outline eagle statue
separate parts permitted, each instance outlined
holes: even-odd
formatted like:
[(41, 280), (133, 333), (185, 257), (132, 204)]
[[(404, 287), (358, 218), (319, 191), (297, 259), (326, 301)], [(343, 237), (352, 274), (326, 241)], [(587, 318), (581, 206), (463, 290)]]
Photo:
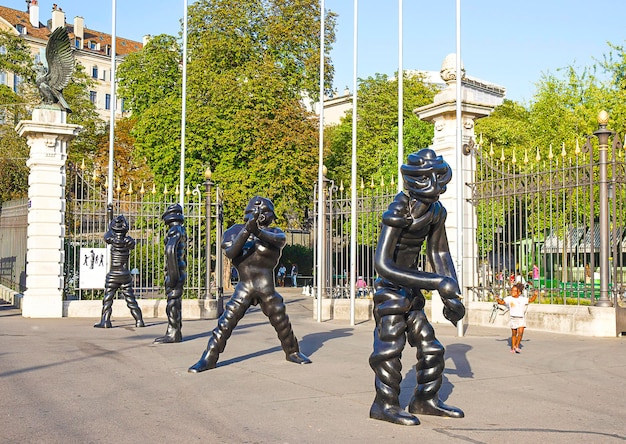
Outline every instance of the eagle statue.
[(35, 68), (37, 73), (36, 78), (36, 83), (44, 104), (53, 104), (57, 103), (68, 112), (72, 112), (63, 96), (62, 91), (68, 84), (75, 67), (75, 61), (67, 31), (62, 27), (58, 27), (50, 35), (46, 48), (47, 70), (40, 62)]

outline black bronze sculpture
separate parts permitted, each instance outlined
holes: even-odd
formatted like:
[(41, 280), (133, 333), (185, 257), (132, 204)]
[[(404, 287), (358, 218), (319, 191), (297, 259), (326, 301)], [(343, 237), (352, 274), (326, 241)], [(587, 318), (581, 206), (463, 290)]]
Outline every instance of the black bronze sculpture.
[(128, 307), (132, 315), (136, 322), (136, 327), (145, 327), (141, 310), (135, 298), (133, 288), (132, 276), (129, 270), (129, 262), (130, 252), (135, 246), (135, 240), (131, 237), (127, 235), (129, 228), (128, 222), (123, 215), (119, 215), (110, 222), (108, 231), (104, 235), (105, 242), (111, 245), (111, 263), (109, 271), (106, 276), (101, 321), (93, 326), (99, 328), (112, 328), (111, 319), (113, 299), (120, 288)]
[(68, 84), (75, 67), (75, 61), (67, 31), (62, 27), (58, 27), (50, 34), (46, 49), (46, 53), (47, 69), (40, 63), (35, 66), (36, 74), (36, 83), (43, 101), (46, 104), (53, 104), (58, 103), (66, 112), (71, 112), (69, 106), (62, 95), (62, 91)]
[(288, 361), (300, 364), (306, 364), (311, 362), (309, 358), (300, 352), (298, 342), (293, 333), (282, 296), (276, 292), (273, 271), (277, 265), (286, 241), (286, 236), (282, 230), (269, 226), (275, 219), (273, 203), (268, 199), (257, 196), (251, 199), (245, 210), (244, 224), (236, 224), (225, 231), (222, 246), (238, 272), (239, 281), (230, 300), (226, 305), (224, 312), (218, 321), (218, 325), (212, 332), (206, 349), (198, 362), (189, 368), (189, 372), (195, 373), (215, 368), (220, 354), (224, 350), (227, 341), (238, 322), (242, 318), (249, 307), (258, 303), (276, 331)]
[(183, 287), (187, 276), (186, 269), (187, 235), (183, 225), (184, 219), (181, 205), (177, 204), (171, 204), (161, 218), (168, 227), (168, 232), (165, 241), (165, 254), (166, 258), (165, 281), (165, 288), (167, 299), (167, 304), (166, 311), (168, 322), (167, 329), (165, 335), (154, 340), (155, 343), (177, 343), (182, 341), (182, 299)]
[[(439, 200), (452, 176), (450, 166), (430, 148), (408, 155), (408, 162), (401, 167), (405, 190), (408, 195), (400, 191), (383, 215), (381, 232), (375, 256), (375, 267), (379, 277), (375, 282), (374, 315), (376, 326), (374, 333), (374, 349), (368, 362), (375, 373), (376, 396), (370, 411), (370, 417), (402, 425), (416, 425), (420, 423), (415, 413), (459, 418), (465, 416), (461, 410), (444, 404), (439, 398), (438, 392), (441, 386), (444, 367), (444, 347), (435, 337), (433, 328), (424, 314), (425, 299), (422, 290), (437, 290), (444, 303), (444, 316), (455, 325), (464, 315), (465, 309), (460, 299), (460, 291), (450, 253), (444, 225), (447, 213)], [(417, 348), (417, 386), (408, 407), (409, 414), (399, 406), (401, 374), (401, 355), (407, 339), (410, 345)], [(421, 271), (416, 264), (424, 241), (433, 272)]]

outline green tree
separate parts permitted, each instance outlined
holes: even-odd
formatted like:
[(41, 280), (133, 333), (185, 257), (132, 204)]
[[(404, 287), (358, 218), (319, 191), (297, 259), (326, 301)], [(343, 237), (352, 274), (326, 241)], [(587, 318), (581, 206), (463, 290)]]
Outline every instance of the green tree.
[[(193, 184), (204, 180), (202, 174), (209, 165), (214, 173), (213, 180), (221, 185), (227, 205), (226, 224), (241, 220), (241, 210), (253, 194), (262, 194), (273, 200), (279, 217), (287, 211), (301, 215), (308, 204), (309, 196), (316, 174), (317, 123), (306, 110), (302, 102), (303, 96), (316, 100), (319, 75), (319, 5), (315, 0), (247, 0), (236, 2), (221, 0), (200, 0), (189, 8), (187, 99), (185, 157), (186, 181)], [(125, 89), (126, 98), (139, 104), (140, 113), (134, 132), (139, 154), (146, 158), (158, 181), (173, 188), (178, 181), (180, 150), (180, 94), (164, 94), (157, 98), (145, 92), (147, 88), (154, 88), (149, 84)], [(129, 65), (123, 77), (129, 86), (151, 81), (143, 76), (143, 65)], [(332, 13), (327, 16), (326, 52), (330, 51), (334, 36), (335, 17)], [(161, 45), (153, 56), (156, 61), (166, 58), (170, 47)], [(326, 79), (329, 90), (332, 82), (332, 65), (326, 64)], [(169, 71), (163, 75), (173, 82), (176, 73)]]
[[(397, 182), (398, 116), (398, 88), (397, 79), (389, 79), (387, 75), (377, 74), (375, 76), (360, 80), (358, 90), (357, 157), (358, 176), (368, 182), (372, 179), (379, 184), (381, 176), (387, 182), (392, 176)], [(413, 152), (430, 145), (433, 137), (432, 124), (418, 120), (413, 113), (413, 109), (431, 103), (437, 91), (436, 86), (425, 84), (422, 76), (405, 76), (403, 85), (404, 147), (405, 152)], [(328, 156), (325, 160), (330, 176), (338, 182), (343, 181), (349, 184), (350, 178), (352, 131), (352, 115), (350, 111), (337, 126), (326, 129), (325, 134), (328, 141)]]
[(126, 98), (125, 106), (136, 116), (140, 116), (149, 108), (167, 97), (179, 97), (181, 93), (181, 62), (182, 58), (181, 51), (177, 41), (174, 37), (165, 34), (161, 34), (152, 38), (141, 51), (127, 55), (117, 72), (117, 76), (119, 87), (118, 92), (120, 96)]

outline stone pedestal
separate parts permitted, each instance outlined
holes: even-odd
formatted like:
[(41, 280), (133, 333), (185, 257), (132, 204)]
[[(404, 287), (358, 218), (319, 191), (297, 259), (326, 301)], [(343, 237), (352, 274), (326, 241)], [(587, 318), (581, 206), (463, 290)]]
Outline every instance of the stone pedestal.
[[(461, 165), (458, 164), (457, 150), (464, 147), (457, 147), (456, 89), (456, 55), (450, 54), (444, 60), (441, 70), (441, 75), (447, 86), (435, 96), (433, 104), (417, 108), (414, 112), (420, 119), (434, 124), (435, 132), (431, 148), (449, 164), (453, 173), (452, 181), (447, 185), (447, 191), (439, 198), (447, 211), (446, 230), (451, 254), (455, 263), (463, 265), (455, 267), (463, 286), (462, 291), (465, 303), (470, 299), (467, 288), (478, 285), (477, 278), (478, 252), (476, 242), (476, 210), (470, 202), (471, 191), (467, 186), (463, 186), (463, 196), (458, 196), (458, 180), (465, 184), (474, 182), (472, 175), (475, 170), (475, 158), (467, 152), (463, 154)], [(474, 121), (490, 114), (496, 106), (502, 103), (505, 92), (503, 88), (465, 77), (463, 72), (461, 91), (462, 145), (467, 145), (474, 137)], [(435, 292), (432, 301), (432, 322), (448, 322), (443, 316), (443, 303)], [(463, 258), (458, 258), (458, 231), (462, 217)], [(457, 205), (458, 199), (463, 199), (463, 211), (460, 216)]]
[(80, 126), (66, 123), (66, 112), (54, 106), (43, 106), (33, 111), (32, 120), (20, 122), (15, 129), (19, 135), (25, 137), (30, 148), (30, 154), (26, 165), (30, 168), (29, 179), (29, 200), (27, 242), (26, 289), (22, 303), (22, 315), (26, 317), (43, 318), (62, 317), (63, 307), (63, 275), (64, 253), (63, 243), (65, 232), (65, 185), (66, 177), (65, 164), (67, 157), (67, 145), (79, 132)]

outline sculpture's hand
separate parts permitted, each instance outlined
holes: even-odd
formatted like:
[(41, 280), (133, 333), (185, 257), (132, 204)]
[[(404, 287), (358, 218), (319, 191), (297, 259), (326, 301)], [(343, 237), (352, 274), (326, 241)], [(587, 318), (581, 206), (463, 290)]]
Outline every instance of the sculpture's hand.
[(453, 299), (457, 298), (457, 299), (461, 296), (457, 281), (455, 279), (448, 277), (443, 277), (439, 285), (438, 292), (442, 299)]
[(446, 299), (442, 298), (444, 305), (443, 314), (445, 318), (449, 320), (452, 324), (456, 326), (458, 321), (464, 317), (465, 313), (465, 308), (463, 304), (460, 299), (456, 298), (450, 299)]
[(260, 229), (258, 222), (260, 212), (258, 207), (256, 207), (253, 212), (251, 217), (247, 220), (245, 226), (246, 230), (255, 235), (259, 235)]

